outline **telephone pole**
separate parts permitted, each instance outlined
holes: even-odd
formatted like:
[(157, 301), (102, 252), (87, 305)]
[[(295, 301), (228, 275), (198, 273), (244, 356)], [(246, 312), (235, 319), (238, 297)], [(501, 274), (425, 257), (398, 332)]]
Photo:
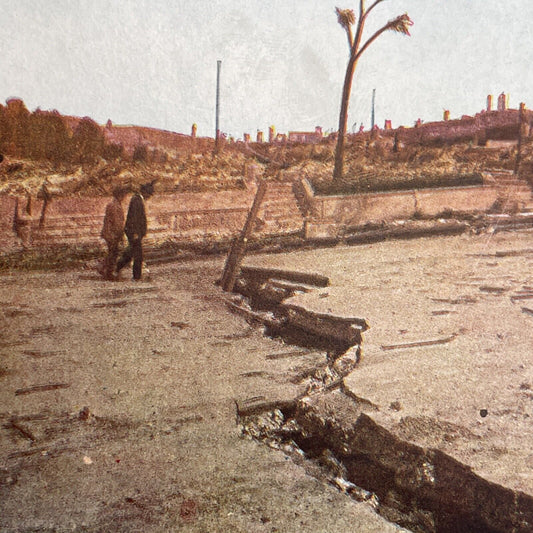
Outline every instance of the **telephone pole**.
[(220, 133), (219, 124), (220, 102), (220, 82), (221, 60), (217, 60), (217, 71), (216, 94), (216, 120), (215, 143), (215, 153), (218, 153), (219, 147), (219, 141)]
[(373, 89), (372, 98), (371, 120), (371, 131), (373, 131), (375, 123), (375, 99), (376, 89)]

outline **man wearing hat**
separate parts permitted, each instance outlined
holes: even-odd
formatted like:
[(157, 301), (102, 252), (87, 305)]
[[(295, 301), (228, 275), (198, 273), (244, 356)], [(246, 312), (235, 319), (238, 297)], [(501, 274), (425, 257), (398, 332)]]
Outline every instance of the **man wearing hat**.
[(130, 201), (124, 231), (128, 240), (128, 245), (117, 264), (116, 271), (117, 273), (133, 259), (133, 280), (137, 281), (141, 279), (143, 258), (142, 241), (147, 232), (147, 220), (144, 202), (152, 196), (154, 192), (154, 180), (150, 183), (144, 184), (140, 187), (140, 192), (133, 195)]

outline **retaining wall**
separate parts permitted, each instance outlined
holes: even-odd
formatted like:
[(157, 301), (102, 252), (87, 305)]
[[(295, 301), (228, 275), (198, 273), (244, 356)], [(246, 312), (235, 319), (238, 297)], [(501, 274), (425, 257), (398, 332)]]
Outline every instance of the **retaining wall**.
[[(44, 221), (42, 221), (43, 200), (31, 199), (31, 213), (27, 212), (27, 197), (2, 196), (0, 200), (0, 244), (4, 253), (22, 246), (31, 248), (60, 245), (103, 245), (100, 235), (106, 205), (111, 199), (107, 197), (90, 198), (86, 197), (54, 197), (46, 206)], [(164, 240), (172, 237), (191, 241), (216, 235), (222, 237), (233, 235), (242, 228), (253, 197), (254, 189), (244, 191), (227, 191), (215, 193), (165, 194), (155, 196), (147, 202), (147, 211), (149, 230), (148, 242)], [(15, 212), (18, 200), (18, 223), (15, 224)], [(130, 198), (126, 198), (123, 203), (125, 212)]]
[[(42, 216), (44, 200), (32, 198), (30, 213), (27, 209), (28, 198), (3, 196), (0, 199), (0, 244), (3, 252), (22, 247), (33, 248), (61, 245), (83, 245), (104, 246), (100, 236), (106, 204), (110, 201), (110, 197), (54, 197), (46, 206), (44, 221)], [(146, 204), (149, 232), (146, 240), (148, 245), (171, 239), (177, 241), (196, 241), (229, 239), (242, 229), (256, 191), (256, 184), (250, 183), (245, 190), (193, 193), (155, 194)], [(303, 226), (303, 218), (292, 190), (292, 182), (273, 182), (268, 184), (267, 192), (259, 213), (255, 233), (263, 235), (275, 235), (300, 232)], [(126, 198), (123, 203), (125, 211), (130, 198)]]
[[(531, 195), (531, 190), (525, 185), (519, 187), (508, 181), (488, 180), (481, 186), (366, 193), (343, 196), (316, 196), (310, 183), (303, 178), (293, 192), (293, 182), (269, 182), (254, 232), (260, 235), (280, 235), (302, 231), (306, 239), (335, 238), (369, 224), (382, 224), (417, 217), (435, 217), (449, 212), (482, 213), (489, 211), (500, 200), (518, 199), (517, 205), (523, 205)], [(103, 197), (55, 197), (47, 204), (45, 218), (42, 224), (43, 201), (38, 199), (31, 200), (31, 213), (27, 212), (27, 197), (0, 196), (0, 246), (3, 253), (16, 248), (82, 244), (104, 245), (99, 237), (106, 205), (111, 199)], [(256, 190), (256, 185), (249, 183), (247, 189), (217, 192), (160, 194), (151, 198), (147, 204), (149, 223), (148, 243), (156, 243), (171, 239), (175, 241), (194, 241), (226, 239), (235, 235), (242, 229)], [(15, 224), (15, 209), (18, 200), (18, 223)], [(128, 199), (123, 202), (126, 209)]]
[(345, 231), (369, 224), (379, 224), (408, 219), (418, 216), (434, 217), (447, 212), (480, 213), (489, 211), (501, 195), (501, 190), (496, 184), (462, 187), (367, 193), (363, 193), (346, 196), (326, 196), (314, 195), (311, 185), (307, 183), (301, 189), (306, 196), (305, 201), (308, 211), (308, 217), (305, 227), (305, 238), (330, 238), (339, 236)]

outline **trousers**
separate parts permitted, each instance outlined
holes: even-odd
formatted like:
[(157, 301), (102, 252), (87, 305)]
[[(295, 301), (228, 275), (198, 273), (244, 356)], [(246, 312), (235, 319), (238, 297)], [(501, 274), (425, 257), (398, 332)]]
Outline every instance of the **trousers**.
[(140, 280), (142, 275), (143, 252), (142, 245), (142, 239), (140, 238), (135, 239), (128, 237), (128, 245), (122, 254), (117, 264), (116, 270), (118, 272), (133, 260), (132, 274), (134, 280)]
[(122, 238), (111, 241), (106, 241), (108, 249), (108, 252), (105, 258), (104, 263), (103, 275), (106, 280), (113, 280), (113, 272), (114, 272), (119, 254), (120, 245)]

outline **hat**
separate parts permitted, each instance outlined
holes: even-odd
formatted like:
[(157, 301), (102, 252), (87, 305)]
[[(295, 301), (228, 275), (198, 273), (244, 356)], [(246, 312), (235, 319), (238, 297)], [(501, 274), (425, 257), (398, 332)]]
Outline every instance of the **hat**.
[(125, 197), (128, 192), (128, 190), (126, 187), (122, 186), (117, 186), (113, 188), (112, 195), (116, 198), (121, 198)]
[(141, 185), (140, 190), (141, 194), (145, 195), (150, 196), (154, 194), (154, 184), (155, 180), (151, 182)]

